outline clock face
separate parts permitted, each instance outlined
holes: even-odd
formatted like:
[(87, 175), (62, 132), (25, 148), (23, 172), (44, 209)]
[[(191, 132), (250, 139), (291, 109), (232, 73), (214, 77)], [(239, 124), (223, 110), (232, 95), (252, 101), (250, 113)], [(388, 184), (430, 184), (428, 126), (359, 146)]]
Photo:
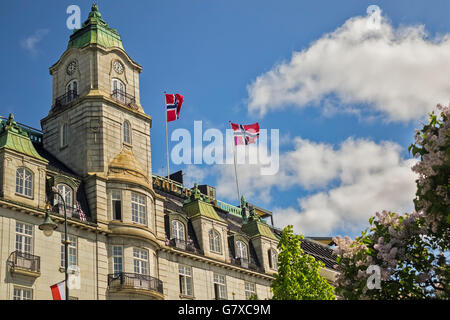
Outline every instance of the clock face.
[(71, 75), (76, 71), (77, 65), (76, 61), (73, 61), (69, 63), (67, 67), (66, 71), (68, 75)]
[(113, 65), (116, 72), (120, 74), (123, 73), (124, 68), (123, 67), (122, 63), (116, 60), (114, 63), (114, 65)]

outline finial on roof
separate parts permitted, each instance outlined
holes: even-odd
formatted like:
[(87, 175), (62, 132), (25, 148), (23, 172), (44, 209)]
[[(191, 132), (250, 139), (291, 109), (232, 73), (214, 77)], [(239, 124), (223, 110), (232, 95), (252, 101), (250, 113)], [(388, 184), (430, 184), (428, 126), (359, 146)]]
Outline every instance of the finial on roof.
[(241, 197), (241, 208), (244, 208), (246, 205), (246, 200), (243, 194)]
[(10, 113), (8, 119), (8, 124), (10, 124), (14, 122), (15, 122), (13, 113)]

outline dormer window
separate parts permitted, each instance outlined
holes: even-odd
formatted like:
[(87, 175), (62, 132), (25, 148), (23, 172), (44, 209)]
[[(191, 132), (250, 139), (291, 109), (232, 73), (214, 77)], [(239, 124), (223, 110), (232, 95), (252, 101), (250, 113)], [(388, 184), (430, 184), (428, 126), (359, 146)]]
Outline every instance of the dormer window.
[(240, 241), (236, 241), (236, 258), (239, 258), (243, 259), (248, 260), (248, 253), (247, 246), (244, 242)]
[(268, 257), (269, 265), (270, 269), (277, 270), (278, 255), (276, 251), (272, 249), (269, 249), (268, 252)]
[(33, 189), (33, 175), (31, 171), (22, 167), (23, 168), (18, 168), (16, 172), (16, 193), (23, 196), (32, 197)]
[(221, 238), (219, 232), (218, 232), (215, 230), (211, 229), (209, 232), (209, 239), (210, 251), (218, 253), (221, 253)]
[(185, 241), (185, 229), (183, 223), (177, 220), (173, 220), (172, 223), (172, 234), (171, 232), (172, 239), (175, 239)]
[[(61, 196), (63, 197), (66, 207), (69, 208), (73, 206), (73, 190), (68, 185), (62, 184), (58, 184), (57, 187), (57, 189)], [(58, 204), (62, 204), (61, 199), (58, 195), (55, 195), (55, 200)]]
[(123, 142), (127, 144), (131, 144), (131, 126), (129, 122), (128, 121), (124, 121), (123, 126)]

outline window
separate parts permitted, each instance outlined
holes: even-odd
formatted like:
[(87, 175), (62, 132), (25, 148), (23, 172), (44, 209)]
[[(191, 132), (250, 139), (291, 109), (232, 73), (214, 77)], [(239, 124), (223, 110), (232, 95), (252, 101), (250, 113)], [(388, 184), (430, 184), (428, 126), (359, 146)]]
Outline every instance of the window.
[(18, 251), (24, 253), (31, 254), (33, 253), (33, 249), (32, 245), (33, 241), (33, 227), (30, 225), (18, 222), (16, 222), (16, 236), (15, 247), (16, 251)]
[(78, 97), (78, 81), (76, 80), (71, 80), (66, 87), (67, 101), (67, 102), (71, 102), (72, 101)]
[(185, 240), (185, 231), (183, 223), (177, 220), (173, 220), (172, 223), (172, 239)]
[[(57, 187), (59, 193), (60, 193), (64, 200), (66, 207), (72, 207), (73, 203), (73, 190), (68, 186), (64, 184), (58, 184)], [(58, 204), (62, 204), (61, 202), (61, 198), (57, 195), (55, 195), (55, 202)]]
[(112, 94), (115, 99), (121, 102), (125, 102), (125, 94), (126, 92), (124, 83), (118, 79), (113, 79), (113, 90)]
[(13, 300), (32, 300), (32, 289), (27, 288), (15, 287), (14, 286), (13, 296)]
[(192, 296), (192, 272), (191, 267), (190, 267), (179, 265), (179, 277), (180, 289), (180, 293), (187, 296)]
[(16, 193), (22, 195), (29, 197), (32, 197), (33, 189), (33, 175), (31, 171), (24, 168), (18, 168), (16, 172)]
[(245, 294), (246, 300), (249, 300), (250, 297), (255, 296), (256, 296), (256, 285), (255, 283), (245, 282)]
[(221, 240), (219, 232), (218, 232), (215, 230), (211, 229), (209, 232), (209, 239), (210, 251), (221, 253)]
[(247, 245), (241, 241), (236, 241), (236, 256), (237, 258), (248, 259), (248, 256)]
[(68, 126), (67, 122), (66, 122), (62, 124), (61, 129), (61, 148), (67, 146), (68, 144)]
[(136, 193), (132, 193), (131, 197), (132, 209), (132, 220), (133, 222), (145, 225), (146, 223), (146, 200), (145, 196)]
[(123, 126), (123, 142), (129, 144), (131, 144), (131, 127), (129, 122), (128, 121), (124, 121)]
[[(68, 247), (68, 261), (69, 267), (72, 266), (77, 266), (77, 239), (76, 237), (72, 235), (68, 235), (68, 239), (70, 243)], [(63, 232), (61, 235), (61, 267), (65, 269), (65, 246), (63, 242), (65, 241), (65, 235)]]
[(148, 267), (149, 265), (148, 258), (148, 254), (147, 250), (135, 248), (133, 249), (134, 267), (134, 272), (137, 274), (148, 275), (149, 271)]
[(114, 246), (112, 247), (113, 267), (113, 273), (116, 274), (123, 272), (123, 247), (121, 246)]
[(225, 300), (227, 297), (226, 291), (226, 287), (225, 276), (223, 275), (214, 274), (214, 280), (213, 278), (214, 285), (215, 299), (218, 300)]
[(274, 270), (277, 270), (277, 266), (278, 258), (277, 252), (275, 250), (269, 249), (268, 252), (269, 267)]
[(113, 220), (121, 220), (122, 218), (121, 212), (122, 208), (121, 197), (121, 191), (119, 190), (114, 190), (111, 192), (112, 204), (112, 214)]

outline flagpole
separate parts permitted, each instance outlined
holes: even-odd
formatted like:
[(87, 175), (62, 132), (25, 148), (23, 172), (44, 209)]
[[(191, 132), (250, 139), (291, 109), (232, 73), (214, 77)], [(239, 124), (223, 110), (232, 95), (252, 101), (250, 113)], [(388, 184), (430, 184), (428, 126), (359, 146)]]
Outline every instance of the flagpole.
[[(233, 135), (233, 142), (234, 146), (233, 150), (234, 156), (234, 161), (235, 177), (237, 190), (238, 198), (238, 203), (240, 203), (241, 199), (240, 195), (238, 179), (237, 170), (237, 166), (236, 143), (234, 135), (234, 132)], [(229, 121), (229, 122), (231, 126), (231, 121)]]
[(170, 184), (170, 175), (169, 160), (169, 156), (168, 141), (168, 137), (167, 112), (166, 97), (166, 93), (164, 90), (164, 105), (165, 111), (164, 109), (165, 115), (165, 124), (166, 142), (166, 149), (167, 167), (167, 173), (168, 181)]

